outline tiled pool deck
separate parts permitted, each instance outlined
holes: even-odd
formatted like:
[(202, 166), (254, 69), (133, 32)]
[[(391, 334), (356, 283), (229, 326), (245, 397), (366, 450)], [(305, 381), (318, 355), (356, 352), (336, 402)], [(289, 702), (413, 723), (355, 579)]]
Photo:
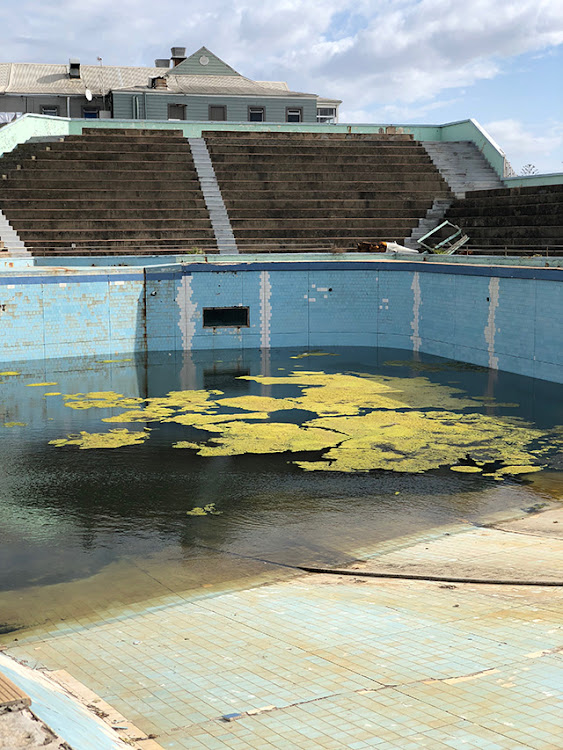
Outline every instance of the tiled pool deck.
[[(66, 670), (146, 732), (155, 734), (161, 747), (197, 750), (358, 749), (462, 748), (559, 750), (563, 745), (563, 641), (563, 593), (560, 587), (485, 585), (307, 575), (242, 590), (190, 600), (174, 596), (161, 600), (156, 608), (87, 626), (65, 622), (57, 631), (8, 643), (8, 654), (35, 666)], [(551, 579), (563, 577), (561, 566), (562, 533), (531, 529), (527, 527), (485, 532), (467, 525), (452, 526), (434, 535), (386, 547), (369, 566), (409, 565), (419, 565), (428, 547), (428, 563), (455, 574), (456, 550), (465, 556), (473, 550), (473, 574), (481, 568), (488, 574), (487, 548), (495, 569), (522, 579), (526, 574), (526, 562), (544, 555), (547, 567), (559, 564), (559, 570), (545, 570)], [(557, 510), (553, 520), (563, 525), (563, 511)], [(229, 722), (221, 718), (226, 714), (242, 714)], [(534, 579), (542, 571), (533, 566)]]

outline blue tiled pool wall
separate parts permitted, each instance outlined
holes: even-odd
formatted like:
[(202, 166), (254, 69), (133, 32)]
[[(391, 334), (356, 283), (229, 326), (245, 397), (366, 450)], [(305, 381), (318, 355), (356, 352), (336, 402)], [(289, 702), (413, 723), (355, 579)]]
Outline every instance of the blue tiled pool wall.
[[(188, 263), (145, 267), (71, 269), (52, 268), (14, 269), (0, 274), (0, 361), (91, 355), (115, 356), (128, 352), (282, 347), (377, 346), (417, 351), (557, 382), (563, 382), (563, 273), (560, 269), (438, 265), (429, 263), (323, 262)], [(250, 308), (248, 328), (203, 328), (204, 307), (229, 307), (242, 305)]]

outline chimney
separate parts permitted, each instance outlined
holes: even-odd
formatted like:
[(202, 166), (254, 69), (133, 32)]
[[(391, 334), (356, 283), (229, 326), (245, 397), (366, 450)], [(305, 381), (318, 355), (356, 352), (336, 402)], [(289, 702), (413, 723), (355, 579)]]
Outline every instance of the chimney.
[(168, 69), (169, 67), (169, 59), (156, 59), (155, 62), (155, 67), (160, 68), (164, 68)]
[(74, 79), (80, 79), (80, 60), (72, 57), (69, 61), (69, 78)]
[(176, 67), (178, 65), (186, 59), (186, 47), (171, 47), (171, 59), (172, 67)]

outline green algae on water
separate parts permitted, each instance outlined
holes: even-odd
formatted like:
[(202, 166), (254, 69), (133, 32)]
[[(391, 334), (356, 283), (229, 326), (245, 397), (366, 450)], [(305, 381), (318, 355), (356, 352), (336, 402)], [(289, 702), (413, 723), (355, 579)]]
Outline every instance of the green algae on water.
[(186, 512), (186, 515), (191, 516), (221, 515), (223, 511), (218, 511), (216, 508), (215, 503), (209, 503), (202, 507), (195, 507), (191, 510)]
[(126, 429), (115, 429), (105, 433), (100, 433), (94, 434), (83, 431), (78, 435), (70, 435), (64, 439), (58, 439), (50, 441), (49, 444), (58, 447), (70, 445), (74, 445), (78, 446), (80, 450), (89, 449), (96, 449), (100, 448), (104, 449), (115, 448), (143, 443), (148, 438), (148, 432), (131, 432)]
[[(243, 376), (239, 378), (270, 386), (295, 386), (300, 394), (288, 397), (250, 395), (227, 397), (219, 390), (173, 391), (160, 398), (129, 398), (115, 392), (94, 392), (64, 396), (66, 406), (75, 409), (123, 409), (120, 413), (101, 419), (109, 423), (170, 422), (207, 432), (209, 436), (200, 440), (177, 440), (172, 447), (195, 450), (200, 457), (253, 454), (318, 452), (315, 460), (298, 459), (294, 463), (305, 471), (361, 472), (382, 470), (418, 473), (449, 466), (454, 472), (479, 474), (487, 463), (502, 467), (485, 473), (496, 478), (540, 470), (546, 454), (563, 446), (563, 433), (560, 428), (542, 432), (520, 418), (483, 414), (483, 400), (468, 397), (461, 389), (436, 384), (421, 376), (403, 378), (361, 373), (331, 374), (315, 371), (294, 371), (286, 374), (267, 376)], [(144, 442), (148, 434), (119, 429), (97, 435), (81, 434), (62, 441), (51, 441), (55, 445), (77, 445), (81, 448), (132, 445)], [(301, 424), (276, 420), (276, 411), (306, 410), (316, 416)]]

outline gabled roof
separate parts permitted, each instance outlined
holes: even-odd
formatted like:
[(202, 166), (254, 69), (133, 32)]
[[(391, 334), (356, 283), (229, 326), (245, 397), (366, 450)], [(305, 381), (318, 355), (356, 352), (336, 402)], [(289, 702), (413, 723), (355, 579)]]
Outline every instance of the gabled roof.
[(239, 76), (240, 74), (203, 46), (198, 51), (194, 53), (172, 69), (171, 73), (178, 76), (184, 75), (195, 76)]
[[(254, 81), (241, 75), (205, 47), (201, 48), (172, 69), (152, 67), (136, 67), (80, 65), (80, 79), (69, 79), (67, 64), (0, 63), (0, 94), (29, 95), (58, 95), (63, 96), (84, 95), (87, 89), (95, 96), (104, 95), (111, 91), (152, 91), (180, 94), (207, 94), (258, 97), (278, 97), (282, 96), (316, 98), (315, 94), (291, 91), (285, 82)], [(168, 89), (152, 89), (150, 81), (156, 77), (165, 77)]]

